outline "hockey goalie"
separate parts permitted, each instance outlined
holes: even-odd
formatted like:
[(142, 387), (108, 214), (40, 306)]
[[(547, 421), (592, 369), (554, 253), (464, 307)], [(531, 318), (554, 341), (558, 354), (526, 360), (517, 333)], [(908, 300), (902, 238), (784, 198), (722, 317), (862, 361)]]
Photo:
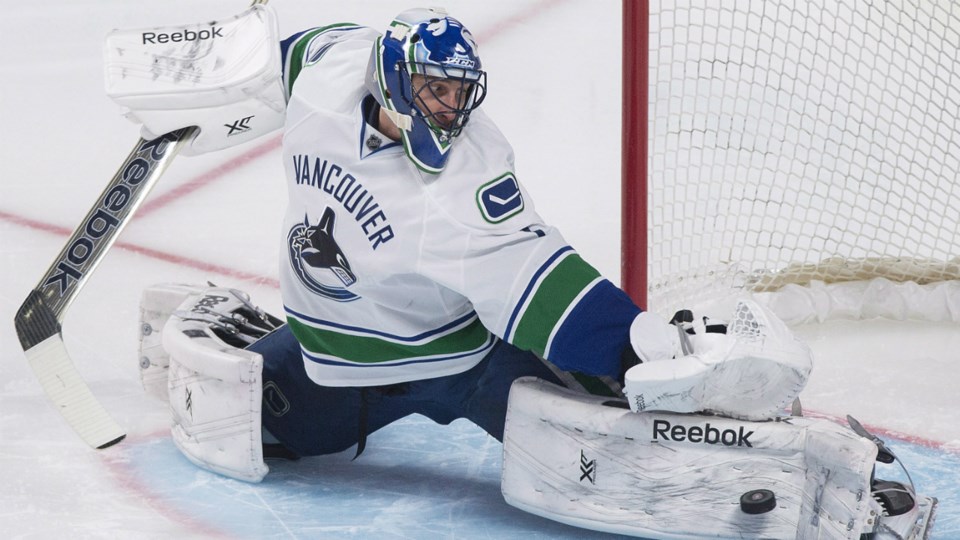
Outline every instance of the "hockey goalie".
[[(753, 301), (740, 301), (727, 323), (696, 321), (686, 311), (671, 321), (677, 330), (675, 357), (636, 364), (625, 372), (624, 399), (600, 397), (532, 377), (519, 378), (512, 386), (503, 437), (502, 491), (507, 503), (537, 515), (585, 528), (652, 538), (926, 538), (937, 500), (917, 494), (911, 485), (879, 479), (875, 474), (875, 462), (893, 463), (894, 453), (851, 418), (849, 427), (784, 412), (801, 391), (812, 366), (810, 352), (770, 310)], [(146, 392), (171, 403), (174, 443), (197, 466), (237, 479), (259, 482), (269, 470), (263, 458), (296, 458), (261, 427), (261, 414), (283, 410), (276, 389), (262, 384), (262, 358), (246, 348), (283, 324), (251, 303), (248, 294), (229, 288), (164, 284), (145, 290), (141, 305), (141, 377)], [(645, 318), (639, 318), (632, 329), (635, 339), (644, 335)]]
[[(141, 372), (146, 390), (170, 402), (175, 446), (196, 466), (237, 479), (258, 483), (269, 472), (264, 457), (295, 458), (364, 450), (368, 434), (414, 413), (444, 425), (464, 417), (504, 445), (503, 492), (507, 502), (535, 514), (588, 528), (656, 538), (859, 538), (861, 534), (916, 536), (915, 524), (927, 524), (932, 503), (904, 485), (875, 479), (872, 470), (881, 448), (872, 437), (823, 421), (781, 416), (801, 392), (811, 369), (811, 354), (778, 319), (758, 303), (745, 299), (719, 324), (681, 312), (671, 324), (644, 310), (585, 260), (537, 214), (516, 173), (512, 148), (482, 109), (488, 82), (473, 34), (441, 9), (410, 9), (399, 14), (384, 32), (348, 23), (311, 28), (279, 41), (272, 11), (257, 5), (231, 22), (118, 33), (109, 42), (108, 83), (113, 96), (150, 135), (190, 125), (200, 130), (189, 150), (199, 153), (229, 146), (234, 138), (255, 136), (283, 124), (282, 152), (289, 198), (278, 249), (284, 320), (267, 315), (240, 290), (214, 286), (162, 285), (146, 290), (141, 303)], [(602, 399), (585, 390), (590, 383), (623, 393)]]

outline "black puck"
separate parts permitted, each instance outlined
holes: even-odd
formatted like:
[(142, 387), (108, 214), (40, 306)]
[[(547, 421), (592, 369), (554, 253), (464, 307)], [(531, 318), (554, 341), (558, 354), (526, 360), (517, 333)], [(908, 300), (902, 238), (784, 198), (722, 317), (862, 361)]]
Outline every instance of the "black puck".
[(759, 489), (746, 492), (740, 497), (740, 507), (743, 512), (749, 514), (760, 514), (768, 512), (776, 508), (777, 504), (775, 495), (772, 491), (764, 489)]

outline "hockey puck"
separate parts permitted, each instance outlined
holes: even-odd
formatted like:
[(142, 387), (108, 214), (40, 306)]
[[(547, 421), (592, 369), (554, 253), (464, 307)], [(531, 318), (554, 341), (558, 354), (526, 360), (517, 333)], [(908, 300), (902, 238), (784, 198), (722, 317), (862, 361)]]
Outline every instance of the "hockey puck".
[(776, 508), (777, 504), (775, 495), (772, 491), (764, 489), (759, 489), (746, 492), (740, 497), (740, 507), (743, 512), (749, 514), (760, 514), (768, 512)]

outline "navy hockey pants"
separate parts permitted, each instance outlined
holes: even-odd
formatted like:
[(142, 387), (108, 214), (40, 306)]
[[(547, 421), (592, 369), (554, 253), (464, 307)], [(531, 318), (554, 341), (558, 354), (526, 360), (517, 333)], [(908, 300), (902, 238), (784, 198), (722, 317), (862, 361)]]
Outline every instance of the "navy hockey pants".
[(442, 377), (376, 387), (328, 387), (315, 384), (305, 372), (299, 344), (286, 325), (248, 347), (264, 357), (262, 419), (263, 427), (293, 453), (302, 456), (329, 454), (343, 451), (359, 443), (358, 452), (362, 451), (366, 436), (391, 423), (416, 412), (445, 425), (460, 417), (470, 420), (498, 440), (502, 442), (508, 394), (512, 382), (521, 376), (534, 376), (558, 384), (559, 380), (541, 360), (532, 353), (522, 351), (500, 340), (478, 365), (463, 373)]

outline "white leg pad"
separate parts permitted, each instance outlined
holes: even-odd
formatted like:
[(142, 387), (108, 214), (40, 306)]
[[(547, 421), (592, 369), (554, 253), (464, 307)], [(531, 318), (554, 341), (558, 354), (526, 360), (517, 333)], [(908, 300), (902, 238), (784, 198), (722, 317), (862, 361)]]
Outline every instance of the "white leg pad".
[[(232, 478), (258, 483), (270, 471), (263, 460), (261, 433), (262, 357), (257, 353), (232, 347), (215, 336), (206, 322), (175, 316), (166, 323), (162, 335), (163, 346), (170, 355), (169, 372), (169, 400), (173, 418), (172, 437), (178, 449), (197, 466)], [(200, 294), (188, 298), (181, 309), (187, 309), (203, 298)]]
[[(782, 421), (750, 422), (721, 417), (659, 413), (633, 414), (622, 401), (618, 407), (599, 397), (579, 394), (533, 378), (519, 379), (511, 389), (504, 440), (502, 491), (507, 503), (540, 516), (589, 529), (653, 538), (810, 538), (859, 539), (861, 533), (873, 531), (882, 509), (871, 496), (871, 477), (878, 447), (850, 430), (824, 420), (791, 417)], [(745, 493), (761, 489), (773, 491), (777, 505), (765, 513), (750, 514), (741, 510), (740, 499)]]
[(165, 283), (150, 286), (142, 292), (140, 304), (139, 370), (142, 386), (147, 394), (164, 402), (168, 400), (167, 384), (169, 363), (169, 356), (162, 346), (162, 331), (171, 314), (190, 296), (201, 292), (209, 287), (196, 285)]

